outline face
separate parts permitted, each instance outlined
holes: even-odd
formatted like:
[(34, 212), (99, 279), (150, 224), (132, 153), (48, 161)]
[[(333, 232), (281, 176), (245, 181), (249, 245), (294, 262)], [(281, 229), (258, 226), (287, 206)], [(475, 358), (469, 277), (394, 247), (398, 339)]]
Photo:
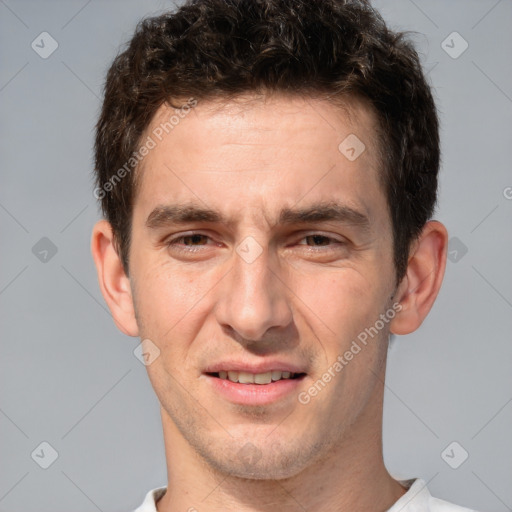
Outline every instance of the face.
[(292, 476), (326, 456), (355, 434), (354, 427), (375, 405), (379, 390), (376, 375), (383, 375), (395, 284), (391, 222), (380, 181), (373, 116), (361, 103), (351, 102), (350, 114), (323, 101), (277, 96), (263, 100), (247, 97), (228, 104), (200, 102), (163, 137), (161, 127), (176, 112), (162, 106), (146, 132), (156, 143), (144, 160), (134, 209), (130, 258), (130, 280), (140, 338), (151, 340), (161, 353), (146, 369), (166, 416), (180, 438), (212, 468), (246, 478), (280, 478)]

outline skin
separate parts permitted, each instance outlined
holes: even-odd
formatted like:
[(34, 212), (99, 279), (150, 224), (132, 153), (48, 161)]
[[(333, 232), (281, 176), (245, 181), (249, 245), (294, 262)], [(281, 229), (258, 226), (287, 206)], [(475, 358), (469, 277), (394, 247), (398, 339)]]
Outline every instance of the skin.
[[(276, 95), (263, 97), (245, 96), (229, 102), (201, 102), (146, 156), (140, 169), (141, 185), (134, 204), (129, 278), (114, 248), (111, 226), (103, 219), (94, 226), (91, 249), (98, 271), (100, 287), (118, 328), (127, 335), (151, 340), (161, 353), (146, 369), (160, 403), (168, 472), (168, 491), (157, 505), (159, 512), (192, 510), (213, 511), (313, 510), (318, 511), (351, 510), (386, 511), (407, 491), (389, 475), (382, 458), (382, 406), (389, 333), (406, 334), (418, 328), (430, 310), (441, 285), (446, 262), (447, 232), (441, 223), (431, 220), (411, 247), (407, 274), (396, 287), (390, 215), (380, 182), (375, 137), (375, 119), (366, 105), (353, 99), (348, 110), (335, 108), (324, 100)], [(203, 372), (209, 363), (231, 359), (253, 362), (276, 358), (299, 365), (306, 374), (297, 391), (307, 391), (351, 345), (358, 335), (399, 302), (401, 311), (307, 404), (301, 404), (295, 392), (267, 405), (236, 405), (213, 390)], [(361, 213), (369, 220), (366, 228), (352, 220), (283, 224), (278, 223), (280, 209), (305, 207), (321, 201), (335, 201)], [(199, 221), (148, 228), (145, 220), (158, 205), (189, 203), (218, 210), (230, 220), (229, 224)], [(355, 134), (367, 147), (355, 161), (349, 161), (337, 147), (350, 134)], [(235, 250), (248, 237), (252, 237), (263, 250), (250, 264)], [(163, 105), (153, 119), (144, 138), (175, 112)], [(178, 239), (178, 245), (168, 245), (169, 239), (192, 232), (205, 236)]]

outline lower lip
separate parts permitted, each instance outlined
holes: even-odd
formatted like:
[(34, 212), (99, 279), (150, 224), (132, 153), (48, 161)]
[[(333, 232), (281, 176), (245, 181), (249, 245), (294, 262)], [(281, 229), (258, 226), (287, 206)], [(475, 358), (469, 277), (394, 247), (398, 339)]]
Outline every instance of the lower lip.
[(227, 379), (223, 379), (210, 375), (206, 375), (208, 381), (214, 388), (219, 393), (233, 403), (244, 405), (264, 405), (272, 403), (291, 395), (298, 395), (298, 389), (304, 379), (305, 375), (292, 379), (283, 379), (266, 384), (242, 384), (233, 382)]

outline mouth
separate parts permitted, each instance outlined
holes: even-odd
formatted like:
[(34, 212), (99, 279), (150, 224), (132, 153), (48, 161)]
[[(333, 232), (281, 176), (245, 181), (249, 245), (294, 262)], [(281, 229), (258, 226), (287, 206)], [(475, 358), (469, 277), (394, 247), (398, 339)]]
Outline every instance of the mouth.
[(233, 403), (240, 405), (267, 405), (293, 397), (298, 395), (300, 387), (307, 374), (303, 372), (295, 372), (280, 370), (271, 370), (256, 373), (252, 372), (225, 369), (214, 372), (203, 373), (209, 383), (213, 388), (217, 397), (219, 396)]
[(234, 371), (230, 370), (228, 371), (210, 372), (206, 374), (223, 380), (228, 380), (233, 383), (248, 384), (266, 385), (283, 380), (292, 379), (299, 379), (306, 375), (304, 373), (300, 373), (285, 371), (273, 370), (262, 373), (253, 373), (242, 371)]

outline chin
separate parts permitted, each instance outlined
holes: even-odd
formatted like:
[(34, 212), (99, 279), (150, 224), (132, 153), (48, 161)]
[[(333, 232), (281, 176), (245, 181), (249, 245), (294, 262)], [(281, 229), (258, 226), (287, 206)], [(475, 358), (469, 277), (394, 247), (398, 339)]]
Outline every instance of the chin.
[(296, 440), (293, 446), (281, 442), (272, 444), (267, 442), (266, 446), (258, 445), (249, 441), (243, 441), (238, 449), (233, 445), (234, 450), (227, 450), (225, 444), (221, 449), (213, 451), (211, 445), (201, 454), (211, 468), (219, 472), (239, 479), (256, 480), (282, 480), (294, 477), (320, 458), (327, 448), (319, 443), (310, 445)]
[(276, 464), (275, 459), (271, 461), (261, 460), (253, 465), (249, 465), (241, 461), (225, 460), (227, 459), (219, 460), (209, 460), (210, 465), (214, 467), (217, 471), (235, 478), (249, 480), (257, 480), (261, 481), (270, 480), (281, 480), (290, 478), (300, 473), (302, 468), (298, 468), (296, 464), (291, 465), (287, 463)]

